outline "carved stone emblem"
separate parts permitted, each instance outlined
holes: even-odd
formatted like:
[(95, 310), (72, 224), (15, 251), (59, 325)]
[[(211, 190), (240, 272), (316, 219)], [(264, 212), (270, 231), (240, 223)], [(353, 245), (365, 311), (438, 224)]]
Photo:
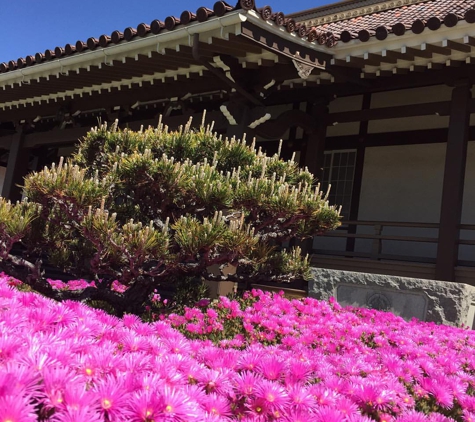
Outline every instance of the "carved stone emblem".
[(391, 302), (389, 298), (385, 295), (381, 293), (375, 293), (368, 297), (366, 304), (368, 308), (377, 310), (382, 311), (387, 311), (391, 309)]

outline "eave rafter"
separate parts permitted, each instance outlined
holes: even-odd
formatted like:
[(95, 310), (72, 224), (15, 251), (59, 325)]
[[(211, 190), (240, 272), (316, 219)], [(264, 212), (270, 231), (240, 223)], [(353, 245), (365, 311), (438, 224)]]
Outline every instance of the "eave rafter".
[(340, 43), (334, 49), (334, 56), (330, 63), (334, 66), (345, 67), (351, 69), (359, 69), (361, 79), (371, 79), (414, 72), (424, 72), (428, 70), (440, 69), (448, 67), (459, 67), (466, 63), (470, 64), (474, 61), (475, 53), (475, 39), (470, 34), (473, 29), (473, 24), (461, 20), (456, 27), (442, 27), (435, 31), (416, 34), (409, 31), (401, 37), (390, 33), (384, 41), (373, 38), (367, 42), (362, 42), (358, 38), (346, 43)]
[[(0, 74), (0, 121), (5, 121), (15, 114), (21, 119), (36, 114), (31, 110), (47, 106), (52, 109), (64, 102), (77, 102), (100, 94), (101, 98), (112, 97), (121, 91), (131, 92), (131, 102), (142, 102), (141, 93), (136, 101), (132, 94), (141, 88), (145, 94), (154, 85), (167, 85), (166, 92), (172, 92), (168, 85), (175, 82), (174, 89), (178, 91), (183, 82), (199, 79), (205, 81), (207, 91), (236, 91), (231, 71), (222, 60), (226, 55), (234, 57), (242, 70), (255, 73), (256, 84), (250, 88), (256, 103), (283, 84), (329, 81), (333, 79), (325, 69), (331, 58), (328, 47), (318, 45), (305, 37), (299, 36), (271, 20), (263, 19), (255, 10), (236, 10), (203, 22), (198, 22), (172, 30), (162, 32), (92, 50)], [(272, 68), (272, 78), (263, 78), (259, 76), (267, 66)], [(199, 94), (201, 83), (188, 93), (180, 93), (187, 96)], [(200, 60), (193, 54), (193, 47), (198, 39)], [(213, 78), (206, 75), (221, 73), (226, 77), (215, 78), (213, 86)], [(251, 97), (241, 90), (244, 97)], [(177, 96), (171, 94), (170, 100)]]

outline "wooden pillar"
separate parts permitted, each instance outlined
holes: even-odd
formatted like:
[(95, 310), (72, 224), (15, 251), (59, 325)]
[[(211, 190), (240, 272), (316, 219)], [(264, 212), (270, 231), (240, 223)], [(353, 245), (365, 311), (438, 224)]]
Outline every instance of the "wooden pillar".
[[(326, 120), (326, 116), (328, 113), (328, 102), (326, 98), (322, 98), (313, 104), (309, 103), (307, 106), (307, 113), (311, 114), (317, 124), (317, 126), (315, 130), (307, 136), (307, 145), (305, 151), (304, 164), (317, 180), (321, 181), (323, 176), (324, 155), (327, 126)], [(303, 254), (311, 253), (313, 248), (313, 239), (309, 239), (299, 243)]]
[(326, 116), (328, 113), (328, 102), (325, 97), (321, 99), (313, 104), (309, 103), (307, 106), (307, 113), (311, 114), (317, 124), (317, 128), (307, 136), (307, 144), (305, 152), (304, 164), (308, 169), (318, 180), (322, 180), (323, 172), (324, 156), (326, 133), (327, 129)]
[(29, 153), (29, 149), (25, 149), (23, 146), (25, 135), (22, 127), (19, 127), (17, 133), (12, 136), (12, 141), (10, 147), (5, 177), (2, 192), (2, 196), (13, 201), (20, 200), (22, 195), (22, 190), (20, 186), (23, 184), (23, 178), (26, 174), (28, 169)]
[(458, 82), (453, 89), (448, 134), (441, 206), (439, 235), (435, 278), (439, 280), (454, 281), (455, 268), (458, 258), (458, 245), (462, 210), (464, 183), (469, 132), (471, 90), (471, 84), (466, 80)]
[[(357, 150), (352, 192), (349, 216), (344, 216), (345, 220), (354, 221), (358, 219), (362, 180), (363, 176), (365, 153), (365, 145), (368, 129), (369, 122), (366, 120), (360, 122)], [(370, 109), (371, 103), (371, 93), (365, 93), (363, 97), (362, 106), (362, 110), (366, 110)], [(356, 240), (355, 238), (348, 238), (347, 241), (346, 250), (350, 252), (354, 251)], [(351, 226), (347, 229), (349, 234), (355, 234), (357, 230), (357, 226)]]

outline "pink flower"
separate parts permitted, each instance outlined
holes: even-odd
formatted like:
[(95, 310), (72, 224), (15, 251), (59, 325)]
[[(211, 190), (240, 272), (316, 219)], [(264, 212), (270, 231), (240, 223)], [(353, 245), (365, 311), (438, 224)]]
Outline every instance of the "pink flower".
[(214, 393), (211, 393), (204, 397), (203, 403), (203, 407), (207, 414), (211, 416), (218, 417), (229, 417), (231, 414), (231, 409), (229, 401), (225, 397), (218, 395)]
[(129, 394), (125, 383), (123, 379), (119, 379), (115, 377), (107, 377), (106, 379), (99, 381), (97, 385), (94, 388), (94, 395), (100, 403), (100, 411), (103, 416), (107, 415), (108, 420), (112, 422), (122, 420), (127, 414), (126, 405), (129, 399)]
[(81, 407), (67, 407), (55, 413), (51, 419), (54, 422), (103, 422), (103, 419), (100, 415), (95, 409), (88, 406)]
[(284, 410), (289, 403), (290, 402), (289, 397), (284, 387), (275, 382), (270, 381), (266, 380), (262, 380), (256, 384), (255, 395), (257, 399), (262, 401), (265, 408), (269, 409), (273, 412), (277, 411), (280, 414), (284, 412)]
[(251, 372), (245, 371), (239, 374), (233, 379), (236, 385), (236, 389), (239, 395), (249, 396), (254, 395), (256, 390), (256, 386), (262, 379), (260, 376)]
[(160, 397), (150, 391), (146, 391), (144, 392), (135, 393), (129, 397), (128, 404), (128, 409), (130, 413), (131, 421), (144, 422), (148, 422), (157, 419), (163, 404)]
[(196, 405), (196, 403), (191, 402), (188, 397), (180, 390), (168, 387), (165, 387), (160, 393), (161, 404), (160, 405), (160, 413), (166, 417), (166, 420), (173, 421), (188, 421), (195, 420), (200, 414)]
[(344, 420), (345, 416), (340, 410), (329, 406), (321, 406), (323, 407), (319, 407), (316, 411), (316, 414), (319, 422), (340, 422)]
[(30, 404), (26, 398), (16, 395), (7, 395), (3, 396), (0, 396), (0, 421), (5, 422), (32, 422), (37, 420), (34, 407)]

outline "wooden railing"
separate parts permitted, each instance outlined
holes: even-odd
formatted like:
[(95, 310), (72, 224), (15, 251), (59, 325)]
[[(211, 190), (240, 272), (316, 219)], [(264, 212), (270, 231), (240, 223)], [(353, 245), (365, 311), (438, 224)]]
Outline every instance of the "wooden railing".
[[(438, 244), (438, 236), (439, 224), (433, 223), (396, 222), (382, 221), (344, 221), (341, 228), (331, 232), (326, 233), (323, 237), (336, 238), (347, 238), (345, 250), (314, 249), (313, 253), (318, 254), (366, 258), (378, 260), (393, 260), (419, 262), (435, 263), (435, 256), (414, 256), (410, 255), (385, 253), (385, 243), (390, 241), (420, 243), (425, 243)], [(385, 234), (384, 229), (390, 227), (398, 227), (402, 229), (414, 229), (414, 231), (429, 230), (433, 231), (428, 235), (411, 235)], [(463, 261), (463, 265), (475, 266), (475, 240), (467, 239), (459, 239), (459, 245), (467, 245), (474, 246), (473, 251), (473, 258), (468, 261)], [(355, 242), (358, 239), (372, 240), (371, 246), (362, 251), (360, 247), (356, 251)], [(460, 226), (461, 230), (475, 230), (475, 225), (469, 225), (465, 224)], [(373, 227), (372, 233), (358, 231), (358, 227)]]

